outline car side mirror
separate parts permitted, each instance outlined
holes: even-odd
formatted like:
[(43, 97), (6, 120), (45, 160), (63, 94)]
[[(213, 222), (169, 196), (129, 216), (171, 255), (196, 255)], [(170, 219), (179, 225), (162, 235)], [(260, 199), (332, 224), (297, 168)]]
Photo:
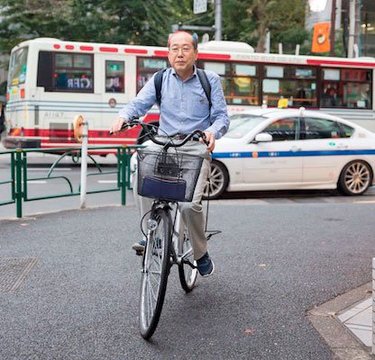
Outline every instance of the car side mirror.
[(272, 135), (268, 133), (260, 133), (256, 135), (254, 141), (253, 141), (254, 143), (265, 142), (271, 142), (273, 139)]

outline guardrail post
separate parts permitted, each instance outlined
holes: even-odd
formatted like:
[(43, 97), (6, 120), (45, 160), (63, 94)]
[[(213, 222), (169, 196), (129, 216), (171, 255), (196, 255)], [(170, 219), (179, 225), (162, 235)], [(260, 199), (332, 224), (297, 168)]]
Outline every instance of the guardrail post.
[(372, 265), (372, 354), (375, 354), (375, 258), (373, 258)]
[(127, 154), (126, 159), (126, 185), (128, 190), (130, 190), (131, 189), (130, 182), (131, 173), (130, 164), (132, 154), (131, 153), (131, 149), (127, 148), (126, 151)]
[(127, 180), (126, 174), (127, 168), (127, 160), (128, 156), (127, 152), (127, 148), (123, 147), (121, 149), (120, 164), (119, 162), (121, 175), (120, 177), (121, 181), (120, 180), (121, 192), (121, 203), (122, 205), (126, 205), (126, 200)]
[(15, 177), (15, 167), (16, 169), (15, 160), (15, 153), (13, 152), (10, 154), (11, 158), (11, 191), (12, 195), (11, 197), (14, 202), (15, 199), (16, 186)]
[(83, 209), (86, 207), (86, 203), (87, 183), (87, 166), (88, 144), (88, 123), (86, 120), (81, 123), (82, 127), (83, 126), (82, 132), (82, 136), (81, 159), (81, 171), (80, 204), (80, 208)]
[(16, 149), (16, 158), (15, 162), (16, 170), (16, 184), (15, 191), (16, 211), (17, 217), (20, 218), (22, 217), (22, 199), (23, 195), (22, 190), (22, 149)]

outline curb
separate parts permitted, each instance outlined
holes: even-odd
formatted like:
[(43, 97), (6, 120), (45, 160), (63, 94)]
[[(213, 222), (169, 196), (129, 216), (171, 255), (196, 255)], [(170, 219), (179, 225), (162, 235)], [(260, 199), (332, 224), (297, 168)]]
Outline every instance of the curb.
[(0, 217), (0, 222), (3, 221), (19, 221), (34, 220), (38, 217), (45, 215), (53, 214), (58, 213), (64, 212), (79, 211), (86, 211), (93, 210), (101, 208), (116, 207), (121, 207), (126, 208), (131, 207), (135, 207), (135, 203), (131, 203), (124, 206), (120, 204), (114, 204), (98, 205), (86, 206), (85, 208), (81, 209), (78, 207), (72, 208), (68, 208), (56, 210), (45, 211), (37, 212), (30, 214), (24, 216), (20, 218), (14, 217)]
[(371, 347), (367, 347), (355, 337), (352, 333), (338, 318), (339, 315), (358, 303), (368, 299), (372, 291), (372, 281), (352, 290), (308, 311), (307, 316), (312, 324), (329, 346), (335, 355), (334, 359), (349, 360), (370, 360), (375, 358), (371, 353)]

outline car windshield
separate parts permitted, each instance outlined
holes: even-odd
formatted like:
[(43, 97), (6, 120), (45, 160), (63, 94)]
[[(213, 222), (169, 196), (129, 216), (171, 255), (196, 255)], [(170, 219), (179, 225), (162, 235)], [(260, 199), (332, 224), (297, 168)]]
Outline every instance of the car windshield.
[(228, 138), (237, 139), (241, 138), (247, 134), (251, 130), (261, 123), (265, 118), (261, 116), (256, 115), (242, 114), (236, 114), (231, 116), (230, 117), (230, 126), (228, 132), (224, 136)]

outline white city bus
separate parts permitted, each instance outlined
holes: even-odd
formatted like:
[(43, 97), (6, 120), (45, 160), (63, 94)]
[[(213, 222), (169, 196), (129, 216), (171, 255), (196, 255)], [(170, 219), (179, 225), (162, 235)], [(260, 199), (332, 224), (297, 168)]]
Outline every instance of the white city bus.
[[(73, 42), (47, 38), (39, 38), (20, 43), (11, 52), (9, 72), (6, 114), (8, 134), (4, 141), (6, 148), (25, 147), (35, 147), (48, 148), (75, 145), (72, 126), (75, 115), (82, 115), (89, 123), (89, 141), (90, 145), (125, 144), (135, 144), (140, 142), (140, 129), (131, 129), (117, 136), (108, 136), (108, 130), (120, 108), (132, 99), (154, 72), (167, 66), (167, 49), (159, 47)], [(221, 77), (229, 112), (240, 111), (249, 107), (277, 106), (281, 98), (286, 99), (289, 107), (301, 107), (321, 110), (356, 122), (369, 129), (375, 131), (374, 93), (375, 87), (374, 75), (375, 59), (353, 59), (254, 53), (253, 49), (247, 44), (228, 42), (209, 42), (200, 45), (198, 66), (218, 73)], [(145, 117), (145, 121), (158, 123), (158, 110), (155, 106)]]

